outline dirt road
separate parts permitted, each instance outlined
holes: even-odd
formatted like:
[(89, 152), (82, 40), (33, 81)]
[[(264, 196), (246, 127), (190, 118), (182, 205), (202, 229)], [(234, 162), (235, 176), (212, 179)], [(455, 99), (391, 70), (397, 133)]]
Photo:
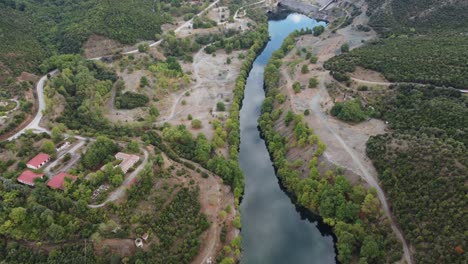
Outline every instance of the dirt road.
[[(365, 139), (370, 135), (362, 131), (359, 140), (360, 146), (355, 145), (358, 143), (352, 141), (356, 135), (346, 133), (357, 133), (351, 129), (347, 129), (344, 124), (327, 115), (325, 106), (329, 106), (332, 101), (327, 91), (325, 83), (329, 81), (330, 76), (328, 71), (323, 71), (323, 62), (339, 53), (339, 48), (343, 42), (349, 43), (352, 49), (363, 45), (361, 40), (368, 40), (374, 37), (373, 34), (365, 33), (355, 30), (356, 23), (362, 23), (367, 21), (364, 7), (364, 12), (356, 18), (353, 24), (341, 29), (337, 30), (336, 34), (327, 31), (318, 41), (308, 43), (319, 59), (317, 64), (311, 72), (311, 76), (316, 76), (319, 81), (319, 90), (312, 93), (310, 98), (305, 99), (302, 91), (300, 95), (295, 95), (291, 90), (292, 80), (295, 80), (301, 76), (289, 76), (286, 69), (283, 68), (282, 75), (287, 84), (288, 95), (291, 99), (291, 106), (296, 113), (302, 113), (303, 109), (295, 109), (306, 101), (311, 112), (310, 116), (306, 117), (309, 124), (330, 148), (325, 151), (325, 155), (330, 157), (335, 161), (340, 161), (339, 165), (347, 168), (357, 174), (372, 187), (376, 189), (378, 197), (382, 205), (383, 211), (390, 221), (391, 227), (397, 238), (402, 242), (404, 255), (402, 257), (409, 264), (413, 263), (412, 261), (409, 247), (390, 210), (385, 193), (378, 183), (378, 178), (376, 170), (365, 154)], [(392, 83), (376, 82), (354, 79), (364, 83), (384, 85), (389, 85)], [(301, 46), (307, 46), (307, 43), (302, 42)]]

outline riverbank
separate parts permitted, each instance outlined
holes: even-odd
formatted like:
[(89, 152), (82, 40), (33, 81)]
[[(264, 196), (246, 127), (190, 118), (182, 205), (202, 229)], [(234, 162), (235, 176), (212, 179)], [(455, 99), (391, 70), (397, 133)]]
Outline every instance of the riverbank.
[(263, 75), (266, 64), (271, 56), (281, 45), (285, 37), (294, 29), (308, 28), (310, 29), (317, 25), (317, 21), (308, 18), (302, 15), (296, 14), (288, 16), (285, 20), (276, 21), (270, 20), (269, 27), (270, 41), (255, 61), (245, 84), (245, 93), (240, 114), (241, 125), (239, 160), (240, 167), (246, 176), (245, 190), (241, 205), (242, 221), (242, 256), (241, 263), (247, 264), (254, 263), (309, 263), (313, 260), (318, 263), (336, 263), (333, 237), (329, 231), (318, 229), (324, 227), (308, 220), (314, 220), (311, 214), (307, 214), (292, 203), (290, 198), (281, 188), (272, 165), (265, 142), (260, 136), (257, 119), (260, 115), (261, 104), (265, 97), (263, 86)]
[[(392, 231), (387, 219), (380, 210), (381, 205), (374, 189), (367, 190), (360, 184), (353, 184), (342, 175), (343, 172), (337, 167), (326, 168), (322, 156), (325, 149), (325, 145), (304, 120), (304, 116), (291, 111), (289, 96), (279, 89), (279, 68), (285, 55), (291, 50), (300, 34), (296, 33), (291, 35), (283, 44), (281, 51), (276, 52), (266, 67), (265, 76), (265, 85), (267, 96), (262, 106), (262, 115), (259, 122), (261, 130), (266, 140), (271, 158), (277, 170), (277, 174), (288, 191), (298, 203), (314, 213), (318, 213), (333, 230), (337, 237), (338, 260), (342, 263), (348, 263), (355, 258), (371, 260), (384, 258), (386, 263), (398, 261), (401, 256), (401, 246)], [(363, 253), (367, 247), (372, 245), (376, 250), (371, 254)], [(296, 156), (291, 153), (302, 153)]]

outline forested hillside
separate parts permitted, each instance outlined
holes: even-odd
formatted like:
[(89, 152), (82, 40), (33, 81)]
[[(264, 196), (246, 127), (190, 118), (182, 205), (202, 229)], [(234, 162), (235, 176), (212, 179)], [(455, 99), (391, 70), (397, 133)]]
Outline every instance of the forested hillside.
[(448, 28), (451, 31), (463, 32), (468, 27), (468, 2), (464, 0), (393, 0), (389, 1), (385, 0), (367, 0), (369, 7), (367, 13), (370, 17), (370, 25), (380, 33), (386, 35), (397, 33), (409, 33), (420, 32), (424, 33), (437, 32), (445, 32)]
[(467, 141), (468, 137), (468, 115), (467, 98), (454, 89), (427, 87), (416, 87), (412, 85), (395, 87), (376, 107), (384, 119), (389, 121), (389, 125), (395, 129), (394, 133), (372, 137), (367, 144), (367, 152), (379, 173), (380, 180), (389, 197), (394, 213), (406, 236), (415, 250), (414, 257), (417, 263), (463, 263), (464, 255), (467, 246), (464, 234), (467, 223), (463, 213), (466, 206), (466, 200), (464, 186), (468, 179)]
[(26, 0), (0, 0), (0, 32), (2, 39), (0, 46), (0, 64), (5, 71), (17, 75), (22, 71), (34, 71), (38, 63), (47, 56), (59, 53), (80, 53), (82, 44), (93, 33), (113, 39), (124, 44), (132, 44), (140, 40), (154, 40), (157, 34), (161, 33), (161, 23), (173, 23), (173, 18), (185, 14), (196, 13), (202, 9), (204, 5), (191, 5), (181, 1), (166, 1), (139, 0), (127, 1), (113, 0), (63, 1), (46, 0), (42, 1)]
[(466, 156), (468, 140), (468, 99), (455, 89), (439, 87), (448, 86), (463, 89), (468, 88), (468, 37), (466, 33), (468, 26), (468, 2), (463, 0), (444, 1), (434, 0), (367, 0), (369, 7), (367, 13), (370, 17), (369, 25), (379, 33), (380, 39), (331, 59), (324, 64), (326, 68), (336, 73), (346, 74), (355, 70), (359, 66), (382, 73), (389, 81), (426, 84), (431, 84), (423, 87), (415, 84), (395, 85), (384, 91), (385, 95), (372, 104), (376, 114), (386, 121), (393, 132), (382, 135), (371, 137), (367, 143), (367, 154), (373, 162), (379, 174), (379, 179), (387, 194), (395, 216), (404, 233), (414, 250), (413, 256), (416, 263), (465, 263), (466, 257), (464, 252), (467, 248), (465, 234), (467, 223), (463, 213), (466, 208), (465, 186), (468, 179), (468, 161)]
[(356, 65), (383, 73), (388, 80), (395, 82), (411, 82), (463, 88), (468, 87), (468, 66), (466, 61), (468, 46), (468, 36), (462, 33), (468, 29), (468, 2), (460, 0), (451, 1), (419, 0), (412, 1), (402, 0), (385, 1), (381, 0), (367, 0), (369, 9), (367, 13), (370, 17), (369, 25), (373, 27), (380, 35), (382, 39), (329, 60), (325, 65), (327, 69), (337, 72), (353, 72)]

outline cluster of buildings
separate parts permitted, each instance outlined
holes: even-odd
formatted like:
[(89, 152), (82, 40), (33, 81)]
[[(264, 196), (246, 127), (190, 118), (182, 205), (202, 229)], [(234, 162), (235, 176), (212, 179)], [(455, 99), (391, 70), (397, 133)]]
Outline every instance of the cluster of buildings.
[[(44, 153), (40, 153), (26, 163), (28, 169), (22, 172), (22, 174), (16, 180), (21, 183), (29, 186), (34, 187), (36, 179), (43, 179), (45, 175), (41, 173), (37, 173), (31, 170), (39, 170), (46, 164), (50, 161), (50, 155)], [(119, 166), (125, 174), (140, 160), (139, 156), (131, 154), (127, 154), (122, 152), (118, 152), (115, 156), (116, 159), (121, 161)], [(60, 172), (60, 173), (51, 178), (47, 183), (47, 186), (53, 189), (57, 189), (64, 190), (64, 183), (66, 178), (70, 179), (71, 182), (77, 179), (77, 176), (71, 175), (65, 172)], [(66, 148), (70, 144), (64, 144)]]
[[(29, 169), (24, 171), (22, 173), (16, 180), (21, 183), (29, 186), (34, 187), (36, 179), (43, 179), (44, 174), (40, 173), (36, 173), (30, 170), (30, 169), (37, 170), (43, 167), (46, 163), (50, 161), (50, 155), (43, 153), (39, 153), (26, 164)], [(66, 177), (72, 181), (76, 180), (77, 176), (71, 175), (65, 172), (60, 172), (60, 173), (51, 178), (47, 183), (47, 186), (53, 189), (57, 189), (64, 190), (64, 184)]]

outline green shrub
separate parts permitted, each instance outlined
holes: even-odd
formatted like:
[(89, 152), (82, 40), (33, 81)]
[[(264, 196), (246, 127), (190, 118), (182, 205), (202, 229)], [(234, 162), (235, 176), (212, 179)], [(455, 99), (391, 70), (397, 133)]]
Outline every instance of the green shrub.
[(360, 101), (356, 99), (352, 100), (350, 100), (343, 102), (337, 103), (332, 107), (331, 112), (332, 115), (344, 121), (353, 122), (360, 122), (366, 120), (368, 116), (362, 106)]

